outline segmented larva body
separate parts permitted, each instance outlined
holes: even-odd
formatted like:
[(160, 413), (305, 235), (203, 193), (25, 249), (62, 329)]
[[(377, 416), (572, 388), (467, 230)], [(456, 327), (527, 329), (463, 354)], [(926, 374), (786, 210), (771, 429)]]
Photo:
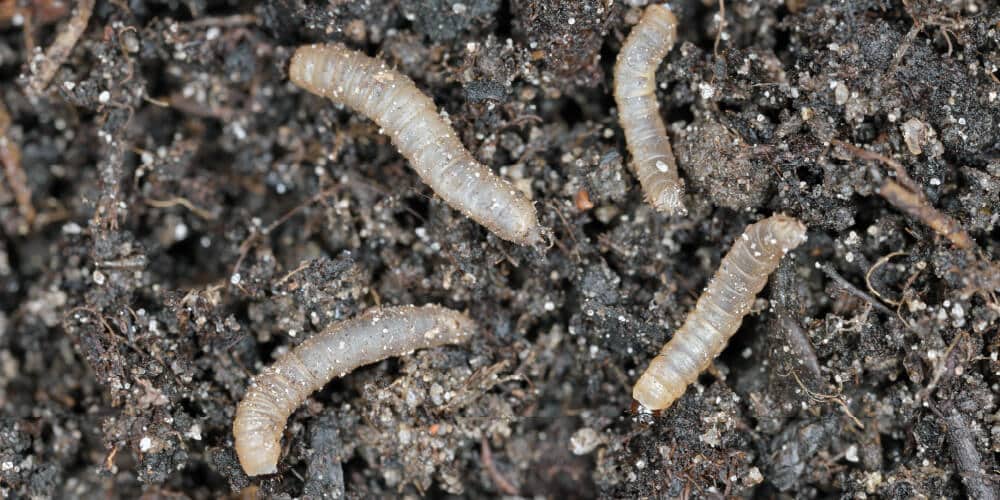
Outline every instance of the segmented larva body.
[(339, 323), (327, 330), (306, 340), (256, 376), (238, 406), (233, 425), (236, 452), (244, 471), (250, 476), (275, 473), (281, 450), (280, 441), (288, 417), (311, 393), (321, 388), (332, 378), (342, 376), (361, 366), (421, 349), (462, 342), (475, 330), (475, 323), (464, 314), (434, 305), (427, 305), (422, 307), (406, 306), (372, 310), (352, 320)]
[(460, 141), (455, 132), (440, 116), (433, 101), (419, 90), (412, 80), (377, 60), (339, 44), (303, 46), (297, 49), (291, 61), (289, 73), (292, 82), (309, 91), (345, 105), (370, 118), (388, 134), (394, 144), (427, 184), (449, 204), (505, 240), (525, 245), (541, 243), (542, 234), (532, 202), (508, 182), (496, 176), (490, 169), (476, 161)]
[(731, 336), (737, 331), (757, 295), (763, 288), (784, 255), (805, 241), (806, 227), (796, 219), (782, 215), (775, 215), (749, 226), (722, 260), (720, 266), (683, 325), (653, 360), (634, 386), (633, 398), (646, 409), (661, 410), (668, 407), (685, 392), (687, 388), (723, 349)]
[(678, 176), (676, 162), (664, 123), (659, 113), (659, 105), (655, 93), (655, 72), (663, 58), (668, 54), (675, 42), (677, 19), (667, 6), (654, 4), (646, 8), (638, 24), (633, 27), (618, 55), (614, 72), (614, 94), (621, 124), (632, 159), (631, 164), (648, 201), (656, 210), (669, 214), (686, 214), (682, 199), (685, 184)]

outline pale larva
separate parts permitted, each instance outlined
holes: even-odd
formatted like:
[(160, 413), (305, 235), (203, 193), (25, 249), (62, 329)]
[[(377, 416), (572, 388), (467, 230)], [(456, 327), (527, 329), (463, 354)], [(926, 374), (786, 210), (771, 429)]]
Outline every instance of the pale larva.
[(755, 299), (785, 254), (805, 241), (806, 227), (796, 219), (782, 215), (775, 215), (749, 226), (722, 260), (719, 268), (683, 325), (653, 360), (634, 386), (633, 398), (647, 410), (661, 410), (667, 408), (684, 393), (686, 389), (722, 350), (731, 336), (736, 332)]
[(618, 55), (614, 72), (614, 96), (618, 108), (620, 124), (625, 134), (626, 142), (632, 157), (631, 165), (648, 202), (657, 210), (669, 214), (686, 214), (682, 199), (685, 183), (678, 177), (676, 162), (664, 124), (659, 112), (659, 105), (655, 93), (655, 71), (675, 43), (677, 19), (666, 6), (654, 4), (646, 8), (638, 24), (633, 27)]
[(342, 322), (325, 331), (306, 340), (256, 376), (238, 406), (233, 425), (236, 452), (244, 471), (251, 476), (275, 473), (281, 450), (280, 441), (288, 417), (311, 393), (321, 388), (332, 378), (342, 376), (360, 366), (421, 349), (464, 341), (475, 329), (475, 323), (465, 315), (439, 306), (427, 305), (422, 307), (404, 306), (370, 311), (353, 320)]
[(440, 117), (433, 101), (416, 87), (412, 80), (377, 60), (339, 44), (303, 46), (297, 49), (291, 61), (289, 73), (292, 82), (309, 91), (343, 104), (370, 118), (388, 134), (395, 145), (427, 184), (449, 204), (505, 240), (525, 245), (540, 244), (544, 230), (539, 225), (533, 203), (508, 182), (497, 177), (490, 169), (476, 161), (463, 145), (452, 128)]

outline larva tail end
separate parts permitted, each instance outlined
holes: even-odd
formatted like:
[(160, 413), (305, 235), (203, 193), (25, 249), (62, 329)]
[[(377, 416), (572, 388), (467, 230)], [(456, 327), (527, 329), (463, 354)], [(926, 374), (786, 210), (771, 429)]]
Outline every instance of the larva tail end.
[(665, 214), (670, 215), (687, 216), (687, 210), (683, 203), (683, 182), (674, 187), (661, 190), (655, 197), (649, 200), (650, 204), (658, 211)]
[[(246, 462), (241, 458), (240, 462), (246, 475), (251, 477), (264, 475), (268, 475), (277, 473), (276, 463), (263, 463), (266, 461), (260, 460), (255, 460)], [(257, 459), (259, 457), (253, 457), (253, 459)]]
[(276, 443), (272, 444), (263, 442), (251, 443), (244, 442), (237, 436), (236, 448), (237, 456), (244, 471), (250, 477), (277, 473), (277, 466), (280, 456), (280, 445)]
[(671, 406), (674, 400), (660, 381), (648, 373), (643, 373), (634, 386), (632, 395), (634, 400), (638, 403), (638, 413), (661, 411)]
[(555, 244), (555, 238), (553, 232), (550, 228), (543, 226), (539, 226), (529, 237), (525, 239), (525, 244), (529, 245), (542, 254), (546, 253)]
[(284, 427), (284, 421), (275, 429), (269, 418), (261, 420), (258, 406), (260, 402), (253, 396), (262, 394), (251, 387), (245, 397), (238, 405), (232, 428), (234, 439), (234, 447), (239, 461), (245, 473), (249, 476), (256, 476), (276, 473), (281, 451), (280, 440), (281, 432)]

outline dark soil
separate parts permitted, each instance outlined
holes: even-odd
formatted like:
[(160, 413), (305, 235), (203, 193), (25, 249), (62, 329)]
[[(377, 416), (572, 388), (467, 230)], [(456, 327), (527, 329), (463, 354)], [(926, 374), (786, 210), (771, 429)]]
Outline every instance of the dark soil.
[[(1000, 6), (990, 0), (727, 0), (720, 43), (717, 2), (675, 1), (681, 40), (658, 72), (659, 97), (688, 187), (687, 217), (663, 217), (641, 200), (610, 94), (614, 59), (644, 0), (406, 0), (218, 2), (214, 0), (98, 0), (86, 29), (41, 95), (29, 92), (30, 65), (63, 31), (72, 9), (54, 0), (13, 0), (0, 3), (0, 97), (12, 117), (0, 145), (4, 173), (0, 207), (0, 498), (221, 497), (241, 492), (265, 497), (486, 496), (509, 494), (550, 497), (959, 497), (996, 498), (1000, 444), (1000, 301)], [(478, 158), (531, 194), (556, 243), (544, 252), (501, 241), (435, 198), (372, 122), (293, 86), (286, 78), (287, 61), (298, 44), (337, 40), (390, 62), (432, 96)], [(307, 336), (371, 306), (434, 303), (467, 311), (482, 327), (469, 345), (427, 350), (357, 370), (315, 394), (289, 420), (279, 474), (251, 480), (243, 474), (232, 447), (231, 418), (252, 374)], [(631, 415), (631, 383), (686, 316), (723, 254), (748, 223), (777, 211), (801, 218), (810, 227), (809, 242), (787, 259), (713, 369), (661, 416)], [(958, 220), (977, 243), (966, 251), (881, 199), (876, 188), (893, 172), (885, 163), (860, 157), (838, 140), (902, 162), (933, 208)]]

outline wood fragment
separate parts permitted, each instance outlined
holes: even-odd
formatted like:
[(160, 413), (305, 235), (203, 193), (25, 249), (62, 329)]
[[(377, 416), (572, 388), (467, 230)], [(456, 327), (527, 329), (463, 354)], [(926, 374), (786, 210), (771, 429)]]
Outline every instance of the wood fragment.
[(594, 205), (590, 198), (588, 191), (584, 188), (580, 188), (577, 192), (575, 198), (575, 203), (577, 210), (583, 212), (592, 209)]
[[(784, 261), (779, 267), (774, 276), (771, 294), (772, 303), (777, 314), (777, 324), (793, 354), (793, 358), (799, 360), (804, 368), (810, 383), (814, 390), (818, 390), (823, 378), (819, 362), (813, 345), (807, 334), (800, 325), (798, 317), (800, 308), (795, 291), (795, 271), (791, 261)], [(794, 371), (799, 367), (793, 366)]]

